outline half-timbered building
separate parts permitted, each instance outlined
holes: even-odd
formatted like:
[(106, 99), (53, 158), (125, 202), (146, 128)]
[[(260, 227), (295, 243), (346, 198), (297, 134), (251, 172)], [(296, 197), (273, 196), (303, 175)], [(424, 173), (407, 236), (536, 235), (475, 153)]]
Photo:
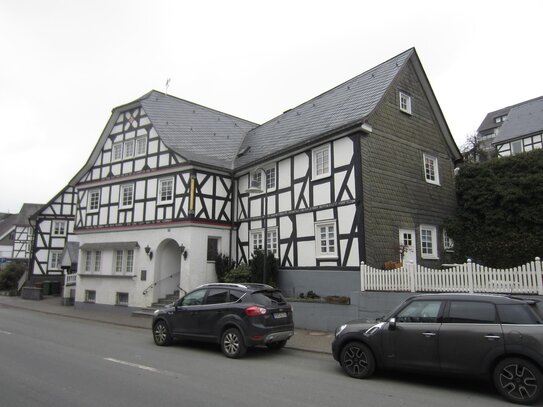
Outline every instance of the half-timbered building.
[[(262, 249), (265, 241), (280, 263), (280, 285), (289, 294), (311, 289), (322, 294), (345, 294), (359, 287), (358, 269), (361, 261), (377, 266), (400, 260), (431, 264), (442, 263), (452, 246), (442, 225), (454, 208), (453, 169), (461, 157), (415, 50), (411, 49), (261, 125), (155, 91), (114, 110), (85, 166), (70, 182), (76, 204), (74, 232), (79, 245), (76, 302), (136, 306), (149, 305), (162, 297), (215, 280), (214, 258), (218, 252), (245, 263), (256, 249)], [(248, 188), (259, 182), (261, 193)]]

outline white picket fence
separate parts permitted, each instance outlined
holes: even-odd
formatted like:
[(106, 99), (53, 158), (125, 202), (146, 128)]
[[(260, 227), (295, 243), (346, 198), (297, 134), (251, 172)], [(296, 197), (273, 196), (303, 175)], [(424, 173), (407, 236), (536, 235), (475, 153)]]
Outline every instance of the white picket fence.
[(383, 270), (368, 266), (362, 262), (360, 270), (361, 274), (361, 291), (439, 292), (497, 293), (518, 294), (532, 294), (543, 295), (543, 280), (542, 271), (543, 265), (540, 258), (536, 257), (534, 261), (521, 266), (507, 269), (495, 269), (475, 264), (470, 260), (463, 264), (457, 264), (441, 269), (433, 269), (417, 265), (408, 264), (394, 270)]

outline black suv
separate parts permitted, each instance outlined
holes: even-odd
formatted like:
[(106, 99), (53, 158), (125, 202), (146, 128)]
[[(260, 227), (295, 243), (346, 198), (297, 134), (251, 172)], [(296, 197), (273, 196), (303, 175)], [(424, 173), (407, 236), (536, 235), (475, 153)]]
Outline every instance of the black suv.
[(537, 300), (523, 299), (497, 295), (438, 294), (414, 296), (408, 299), (379, 323), (350, 322), (337, 328), (332, 346), (333, 355), (348, 375), (362, 379), (371, 376), (376, 368), (388, 368), (450, 373), (468, 376), (476, 375), (491, 378), (500, 394), (510, 401), (521, 404), (530, 404), (539, 399), (543, 385), (543, 320)]
[(291, 306), (287, 303), (279, 290), (267, 285), (259, 284), (233, 284), (215, 283), (200, 286), (169, 306), (155, 311), (152, 325), (153, 337), (156, 344), (160, 346), (170, 345), (174, 338), (196, 340), (220, 343), (222, 352), (229, 358), (241, 358), (249, 346), (264, 345), (271, 349), (281, 349), (294, 332)]

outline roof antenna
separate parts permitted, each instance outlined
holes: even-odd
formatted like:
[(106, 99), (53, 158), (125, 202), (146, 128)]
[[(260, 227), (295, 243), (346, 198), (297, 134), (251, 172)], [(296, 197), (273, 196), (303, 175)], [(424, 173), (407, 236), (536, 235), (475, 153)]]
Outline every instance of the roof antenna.
[(166, 80), (165, 87), (165, 95), (169, 94), (168, 93), (168, 89), (170, 84), (171, 78), (169, 78)]

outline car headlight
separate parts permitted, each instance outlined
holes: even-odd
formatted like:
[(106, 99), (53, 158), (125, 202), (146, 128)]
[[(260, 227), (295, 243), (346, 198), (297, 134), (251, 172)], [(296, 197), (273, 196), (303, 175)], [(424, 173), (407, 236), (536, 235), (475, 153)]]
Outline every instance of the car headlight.
[(344, 324), (340, 326), (336, 329), (335, 335), (336, 337), (341, 334), (341, 333), (347, 326), (347, 324)]

